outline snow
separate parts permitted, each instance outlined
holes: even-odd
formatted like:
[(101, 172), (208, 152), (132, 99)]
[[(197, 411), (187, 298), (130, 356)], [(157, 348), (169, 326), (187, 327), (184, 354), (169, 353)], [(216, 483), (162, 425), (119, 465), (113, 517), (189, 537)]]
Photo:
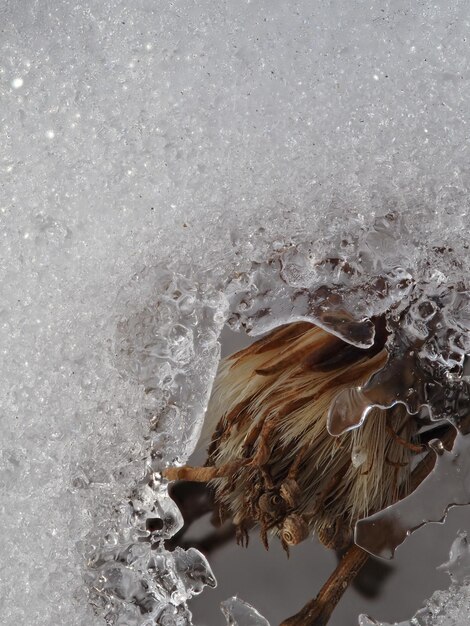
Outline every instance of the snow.
[[(186, 600), (214, 582), (209, 565), (195, 553), (170, 556), (162, 547), (150, 552), (144, 520), (160, 515), (164, 523), (156, 542), (173, 533), (181, 522), (157, 473), (169, 462), (183, 463), (195, 445), (219, 356), (218, 338), (225, 321), (258, 332), (286, 320), (308, 317), (364, 346), (372, 338), (367, 318), (400, 301), (408, 307), (409, 279), (427, 295), (427, 286), (458, 285), (463, 303), (445, 309), (447, 324), (465, 335), (469, 185), (467, 126), (469, 121), (468, 29), (470, 13), (467, 3), (331, 2), (328, 7), (305, 0), (283, 3), (247, 0), (240, 3), (178, 0), (160, 3), (147, 0), (3, 2), (0, 65), (1, 172), (0, 221), (2, 239), (0, 327), (2, 347), (0, 493), (2, 575), (0, 589), (3, 625), (108, 624), (190, 623)], [(381, 295), (369, 286), (384, 275), (387, 294)], [(188, 583), (183, 572), (194, 567), (199, 575)], [(433, 359), (443, 376), (450, 365)], [(311, 310), (304, 289), (315, 294)], [(272, 315), (258, 315), (276, 301)]]

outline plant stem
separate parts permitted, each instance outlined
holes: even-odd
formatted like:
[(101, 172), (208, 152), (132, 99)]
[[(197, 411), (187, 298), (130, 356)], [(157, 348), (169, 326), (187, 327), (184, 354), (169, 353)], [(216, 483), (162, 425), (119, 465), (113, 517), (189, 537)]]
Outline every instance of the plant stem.
[(332, 574), (323, 586), (316, 598), (307, 603), (298, 614), (283, 621), (280, 626), (325, 626), (328, 622), (331, 615), (347, 588), (367, 561), (370, 555), (362, 549), (355, 545), (352, 545), (343, 557)]

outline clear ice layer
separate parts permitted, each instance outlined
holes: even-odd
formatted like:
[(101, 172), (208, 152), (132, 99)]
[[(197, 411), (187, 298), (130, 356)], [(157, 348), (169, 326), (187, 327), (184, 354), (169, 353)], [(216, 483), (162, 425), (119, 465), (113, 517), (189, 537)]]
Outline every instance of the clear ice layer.
[(221, 609), (227, 621), (227, 626), (270, 626), (269, 622), (255, 609), (247, 603), (236, 597), (232, 597), (225, 601), (221, 605)]
[[(401, 394), (395, 400), (430, 406), (438, 415), (458, 413), (467, 393), (469, 174), (467, 130), (469, 124), (468, 29), (470, 9), (466, 1), (410, 6), (410, 2), (288, 2), (152, 2), (148, 0), (6, 2), (3, 6), (0, 44), (1, 152), (0, 230), (2, 235), (0, 329), (2, 355), (0, 485), (1, 623), (69, 626), (147, 623), (157, 615), (164, 626), (190, 624), (188, 598), (214, 579), (198, 554), (167, 554), (160, 542), (181, 523), (157, 474), (167, 463), (183, 463), (196, 444), (219, 357), (219, 335), (224, 322), (257, 333), (290, 320), (311, 319), (359, 346), (369, 346), (375, 333), (372, 318), (390, 312), (390, 363), (417, 341), (420, 378), (414, 399)], [(426, 335), (433, 319), (442, 324), (434, 343)], [(410, 322), (397, 327), (393, 312), (410, 312)], [(160, 520), (155, 538), (147, 529), (147, 519)]]
[(430, 599), (425, 602), (425, 606), (421, 609), (409, 620), (393, 624), (379, 622), (364, 615), (359, 616), (359, 626), (462, 626), (468, 623), (470, 612), (470, 548), (467, 541), (467, 533), (460, 533), (453, 543), (451, 548), (449, 561), (438, 568), (450, 573), (451, 584), (448, 590), (435, 592)]
[(372, 406), (388, 408), (398, 403), (404, 404), (410, 414), (416, 414), (425, 407), (432, 420), (448, 419), (457, 422), (467, 416), (470, 398), (470, 371), (469, 367), (470, 339), (470, 294), (464, 284), (447, 284), (440, 279), (434, 280), (432, 274), (429, 279), (416, 286), (411, 295), (398, 305), (393, 306), (386, 316), (387, 330), (390, 334), (387, 342), (388, 358), (387, 364), (359, 389), (346, 389), (338, 395), (330, 408), (328, 429), (332, 434), (337, 435), (361, 424)]

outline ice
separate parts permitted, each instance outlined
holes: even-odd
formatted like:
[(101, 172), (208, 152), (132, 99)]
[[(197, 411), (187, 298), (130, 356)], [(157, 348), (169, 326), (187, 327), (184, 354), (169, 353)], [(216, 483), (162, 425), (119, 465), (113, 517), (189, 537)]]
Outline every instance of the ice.
[(329, 429), (332, 434), (339, 434), (362, 423), (372, 406), (390, 407), (399, 402), (405, 405), (410, 414), (416, 414), (424, 407), (428, 410), (430, 417), (435, 420), (449, 419), (458, 421), (468, 414), (468, 403), (470, 396), (470, 382), (467, 371), (470, 327), (467, 319), (470, 302), (470, 297), (466, 287), (454, 284), (444, 285), (431, 279), (424, 281), (424, 285), (415, 288), (411, 297), (394, 307), (392, 314), (387, 316), (387, 329), (391, 333), (388, 343), (389, 358), (385, 367), (374, 375), (361, 389), (347, 389), (337, 396), (330, 410)]
[(443, 569), (449, 573), (452, 581), (447, 591), (437, 591), (425, 602), (425, 606), (421, 609), (408, 621), (404, 621), (393, 625), (379, 622), (364, 615), (359, 616), (359, 626), (461, 626), (467, 623), (470, 612), (470, 568), (469, 549), (466, 533), (460, 533), (451, 547), (449, 562), (442, 565), (439, 569)]
[[(219, 335), (225, 322), (256, 334), (291, 319), (311, 319), (360, 346), (370, 345), (375, 332), (371, 316), (389, 314), (391, 356), (403, 357), (411, 341), (425, 342), (416, 356), (424, 380), (437, 380), (435, 391), (417, 386), (416, 406), (423, 401), (447, 416), (465, 405), (468, 381), (469, 172), (467, 130), (470, 119), (467, 33), (470, 11), (466, 2), (411, 6), (408, 2), (331, 2), (327, 7), (305, 0), (286, 3), (134, 0), (46, 0), (26, 4), (5, 0), (0, 38), (1, 152), (0, 228), (2, 237), (0, 326), (2, 355), (0, 485), (1, 621), (4, 625), (150, 624), (156, 614), (164, 626), (190, 624), (190, 596), (215, 581), (206, 564), (196, 552), (168, 553), (161, 542), (182, 523), (158, 474), (169, 463), (184, 463), (196, 443), (219, 357)], [(442, 326), (435, 342), (423, 340), (434, 306)], [(389, 311), (410, 312), (404, 327)]]
[(452, 544), (449, 556), (449, 561), (441, 565), (438, 569), (448, 572), (454, 584), (464, 584), (470, 577), (470, 547), (467, 538), (467, 532), (460, 532), (459, 534)]
[(355, 542), (373, 554), (386, 558), (392, 558), (397, 547), (413, 532), (429, 521), (443, 522), (449, 507), (453, 505), (464, 505), (470, 503), (469, 465), (470, 453), (470, 435), (457, 434), (452, 450), (448, 451), (435, 440), (434, 447), (437, 456), (435, 468), (424, 480), (418, 489), (400, 501), (375, 514), (356, 523)]
[[(364, 268), (358, 261), (352, 266), (342, 258), (329, 258), (316, 261), (306, 246), (304, 251), (296, 248), (273, 252), (269, 261), (253, 268), (248, 289), (235, 290), (231, 299), (232, 313), (228, 323), (235, 329), (242, 325), (248, 332), (259, 334), (284, 323), (304, 320), (313, 321), (330, 332), (361, 348), (367, 348), (373, 344), (375, 333), (374, 325), (370, 318), (382, 314), (410, 293), (412, 284), (412, 276), (398, 266), (377, 275), (367, 272), (367, 281), (363, 280)], [(298, 268), (301, 263), (309, 266), (309, 272), (300, 275)]]
[(247, 603), (236, 597), (232, 597), (222, 603), (221, 607), (222, 611), (226, 618), (227, 622), (227, 626), (269, 626), (269, 622), (263, 617), (252, 607)]

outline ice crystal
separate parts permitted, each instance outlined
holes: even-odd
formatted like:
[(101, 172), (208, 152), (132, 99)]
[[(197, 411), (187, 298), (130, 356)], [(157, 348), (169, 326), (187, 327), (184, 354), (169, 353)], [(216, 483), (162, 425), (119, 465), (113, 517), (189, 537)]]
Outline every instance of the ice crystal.
[(269, 626), (269, 622), (256, 611), (255, 609), (245, 602), (236, 597), (232, 597), (222, 603), (221, 607), (222, 611), (226, 618), (227, 622), (227, 626)]

